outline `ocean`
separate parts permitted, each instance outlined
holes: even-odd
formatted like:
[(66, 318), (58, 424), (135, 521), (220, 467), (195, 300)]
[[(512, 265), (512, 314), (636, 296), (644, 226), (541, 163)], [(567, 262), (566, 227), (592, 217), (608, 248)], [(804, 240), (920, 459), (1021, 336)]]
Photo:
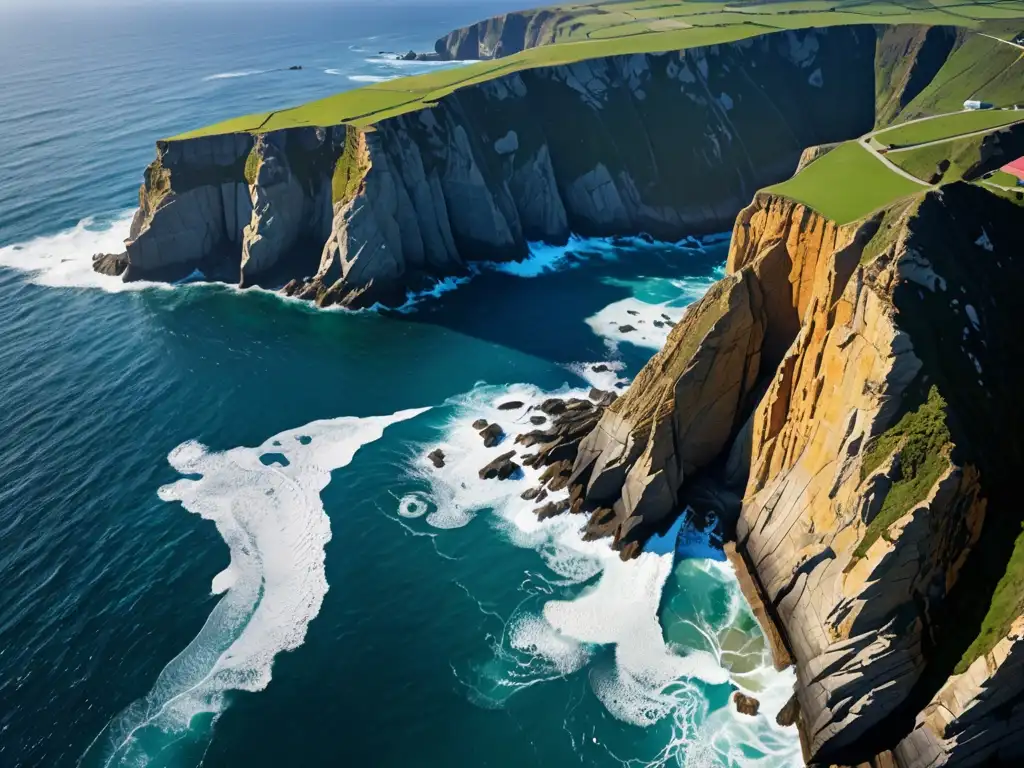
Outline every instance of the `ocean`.
[[(446, 30), (510, 8), (497, 3), (166, 3), (150, 5), (0, 8), (0, 676), (0, 766), (763, 766), (801, 765), (797, 734), (773, 722), (792, 689), (792, 672), (777, 672), (730, 568), (712, 546), (676, 547), (677, 527), (635, 561), (623, 564), (604, 542), (583, 543), (578, 516), (539, 522), (519, 496), (537, 477), (482, 482), (476, 472), (502, 449), (486, 449), (470, 424), (480, 417), (500, 422), (510, 436), (529, 428), (528, 408), (546, 397), (622, 388), (665, 340), (652, 321), (664, 313), (675, 319), (721, 275), (727, 243), (574, 240), (566, 247), (537, 246), (523, 264), (483, 265), (472, 279), (442, 284), (396, 311), (321, 311), (267, 292), (220, 285), (128, 285), (90, 272), (93, 253), (119, 250), (155, 139), (234, 115), (294, 104), (361, 84), (447, 65), (393, 61), (380, 51), (428, 50)], [(728, 701), (736, 689), (760, 698), (761, 715), (741, 716)], [(448, 456), (440, 471), (425, 458), (437, 446)]]

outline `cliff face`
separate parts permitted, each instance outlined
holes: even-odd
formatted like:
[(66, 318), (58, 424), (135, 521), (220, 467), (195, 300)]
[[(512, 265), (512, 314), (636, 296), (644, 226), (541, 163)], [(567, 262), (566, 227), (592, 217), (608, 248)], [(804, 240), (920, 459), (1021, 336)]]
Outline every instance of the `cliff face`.
[(805, 146), (857, 136), (873, 122), (875, 29), (841, 27), (774, 34), (729, 44), (672, 53), (622, 56), (525, 71), (460, 89), (429, 109), (385, 119), (365, 130), (349, 126), (291, 129), (258, 135), (234, 134), (160, 143), (157, 160), (149, 167), (129, 245), (127, 279), (175, 279), (197, 268), (212, 278), (288, 286), (288, 292), (325, 303), (402, 303), (406, 290), (423, 280), (463, 272), (468, 261), (523, 258), (529, 240), (565, 241), (571, 231), (589, 236), (646, 232), (665, 239), (725, 229), (756, 189), (791, 175)]
[(549, 9), (541, 8), (528, 11), (514, 12), (490, 18), (452, 31), (435, 42), (435, 52), (444, 60), (478, 60), (500, 58), (526, 49), (556, 42), (556, 26), (568, 18), (555, 8)]
[[(839, 227), (794, 202), (761, 194), (736, 219), (726, 278), (676, 326), (667, 344), (585, 439), (576, 464), (593, 535), (611, 534), (627, 557), (638, 539), (687, 500), (688, 482), (709, 471), (743, 497), (735, 506), (737, 545), (798, 675), (799, 722), (808, 760), (854, 764), (880, 753), (903, 768), (1017, 759), (1024, 753), (1019, 727), (1024, 705), (1021, 574), (1013, 545), (1023, 517), (1013, 499), (1013, 466), (1020, 467), (1022, 410), (1009, 382), (1018, 376), (1023, 345), (1010, 314), (1024, 277), (1017, 207), (962, 183), (859, 224)], [(722, 302), (741, 287), (745, 302)]]

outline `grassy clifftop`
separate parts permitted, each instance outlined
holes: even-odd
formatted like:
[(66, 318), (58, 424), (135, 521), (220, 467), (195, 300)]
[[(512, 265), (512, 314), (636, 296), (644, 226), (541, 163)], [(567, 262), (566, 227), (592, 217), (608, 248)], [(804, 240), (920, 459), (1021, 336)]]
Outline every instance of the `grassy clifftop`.
[[(239, 117), (170, 138), (174, 140), (237, 132), (263, 132), (296, 127), (348, 124), (366, 128), (385, 118), (427, 107), (457, 89), (525, 69), (569, 63), (598, 57), (684, 49), (734, 41), (780, 30), (846, 25), (883, 24), (947, 25), (1013, 36), (1017, 19), (1024, 28), (1024, 0), (992, 0), (967, 4), (956, 0), (912, 0), (872, 2), (861, 0), (800, 0), (796, 2), (748, 2), (639, 0), (631, 2), (554, 6), (543, 41), (551, 43), (530, 48), (508, 57), (367, 86), (296, 107)], [(999, 53), (1002, 58), (1014, 58), (1013, 48)], [(964, 66), (974, 60), (967, 55)]]

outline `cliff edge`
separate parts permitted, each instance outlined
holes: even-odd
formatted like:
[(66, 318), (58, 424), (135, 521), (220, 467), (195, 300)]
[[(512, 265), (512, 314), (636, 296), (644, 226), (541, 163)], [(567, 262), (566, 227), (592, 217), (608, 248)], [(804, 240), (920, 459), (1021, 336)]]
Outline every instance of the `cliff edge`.
[(778, 33), (683, 51), (615, 56), (522, 71), (460, 88), (428, 108), (387, 117), (367, 126), (299, 127), (264, 132), (203, 135), (160, 142), (143, 184), (124, 259), (102, 262), (106, 269), (126, 265), (124, 279), (174, 280), (200, 270), (207, 278), (277, 288), (324, 305), (402, 304), (408, 291), (440, 277), (465, 273), (471, 262), (525, 258), (529, 241), (565, 242), (570, 233), (599, 236), (646, 233), (663, 240), (725, 230), (756, 189), (791, 176), (805, 147), (854, 137), (871, 128), (874, 117), (874, 27), (837, 27)]
[(726, 277), (687, 313), (662, 349), (584, 440), (573, 470), (592, 535), (609, 535), (628, 558), (645, 536), (692, 498), (688, 491), (712, 476), (721, 489), (716, 510), (734, 524), (737, 549), (763, 601), (762, 617), (779, 641), (781, 662), (796, 662), (798, 721), (808, 762), (850, 765), (870, 760), (903, 768), (1020, 760), (1024, 747), (1018, 728), (1024, 705), (1024, 676), (1020, 671), (1024, 595), (1015, 543), (1023, 519), (1011, 483), (1021, 458), (1024, 414), (1014, 391), (1024, 343), (1013, 330), (1014, 295), (1024, 283), (1019, 207), (976, 187), (960, 182), (842, 228), (794, 201), (761, 193), (736, 219)]

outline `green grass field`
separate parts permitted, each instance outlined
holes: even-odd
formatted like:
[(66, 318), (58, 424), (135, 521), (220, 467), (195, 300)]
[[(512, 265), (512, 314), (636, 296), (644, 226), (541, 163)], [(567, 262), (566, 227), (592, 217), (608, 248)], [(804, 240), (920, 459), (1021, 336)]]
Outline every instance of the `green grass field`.
[(904, 147), (952, 138), (978, 131), (987, 131), (1017, 122), (1024, 121), (1024, 110), (975, 110), (946, 115), (896, 127), (876, 134), (875, 139), (882, 144), (894, 147)]
[[(176, 140), (240, 131), (257, 132), (304, 126), (327, 126), (345, 123), (367, 128), (379, 120), (427, 107), (458, 88), (517, 71), (613, 55), (678, 50), (733, 41), (779, 30), (857, 24), (943, 24), (974, 28), (998, 18), (1024, 18), (1024, 0), (991, 0), (987, 3), (966, 5), (939, 0), (905, 0), (901, 2), (865, 2), (861, 0), (808, 0), (801, 2), (730, 4), (726, 2), (643, 0), (631, 2), (557, 6), (563, 12), (554, 29), (554, 44), (532, 48), (499, 60), (484, 61), (356, 89), (300, 106), (239, 117), (170, 138)], [(995, 41), (978, 38), (1003, 49), (996, 52), (1012, 65), (1021, 51)], [(993, 86), (993, 94), (1019, 88), (1019, 78), (1007, 75)], [(935, 99), (947, 98), (941, 89)]]
[(806, 204), (838, 224), (845, 224), (859, 219), (900, 199), (927, 190), (925, 185), (915, 183), (892, 171), (857, 142), (846, 142), (812, 163), (792, 178), (765, 190)]

